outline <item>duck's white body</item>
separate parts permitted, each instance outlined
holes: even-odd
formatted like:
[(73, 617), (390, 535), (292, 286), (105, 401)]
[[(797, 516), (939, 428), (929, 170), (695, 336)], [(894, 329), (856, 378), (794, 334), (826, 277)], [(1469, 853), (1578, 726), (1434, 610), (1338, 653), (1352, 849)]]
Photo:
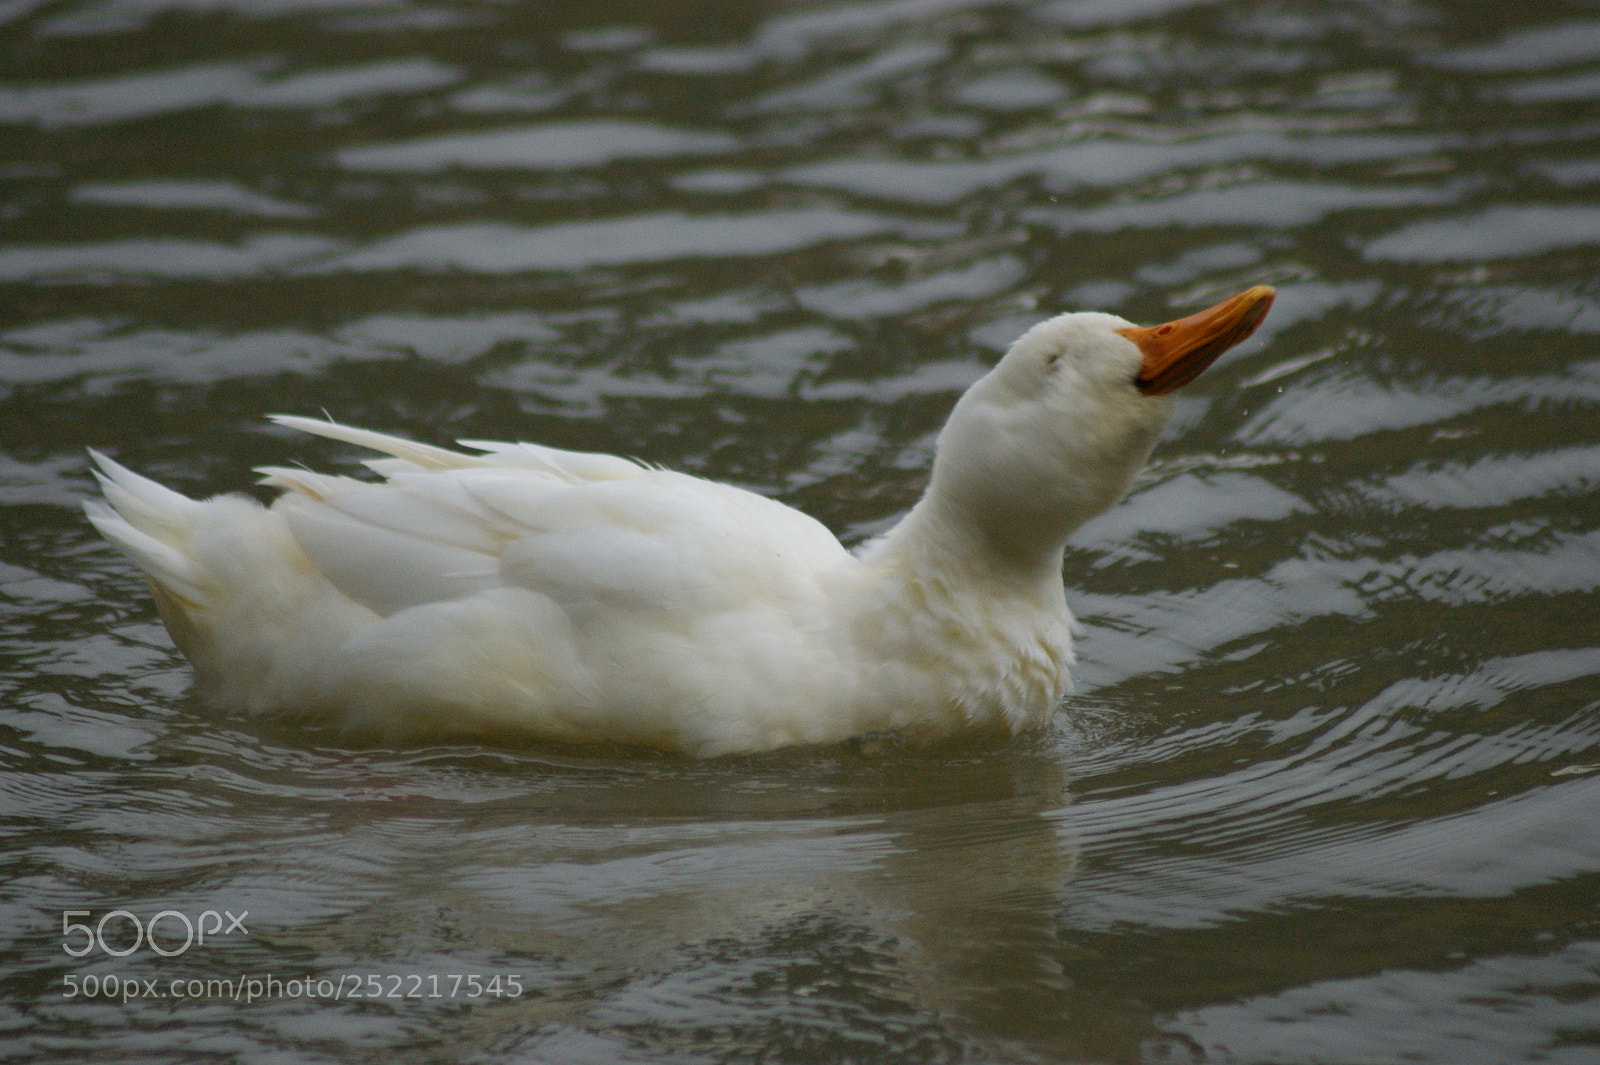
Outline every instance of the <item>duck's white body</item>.
[(888, 534), (852, 555), (819, 523), (773, 499), (618, 458), (519, 444), (468, 443), (476, 454), (445, 450), (330, 423), (280, 416), (279, 423), (377, 450), (379, 483), (280, 468), (263, 471), (284, 493), (269, 509), (241, 495), (195, 502), (98, 456), (108, 504), (88, 503), (91, 520), (148, 572), (166, 623), (209, 701), (231, 709), (303, 715), (395, 743), (473, 737), (641, 744), (708, 755), (832, 741), (884, 730), (928, 739), (970, 730), (1014, 732), (1046, 721), (1065, 689), (1072, 652), (1061, 570), (1064, 541), (1076, 526), (1118, 499), (1152, 447), (1169, 407), (1154, 375), (1182, 363), (1188, 378), (1260, 321), (1272, 292), (1257, 288), (1194, 318), (1144, 331), (1109, 315), (1065, 315), (1035, 327), (961, 399), (940, 439), (932, 479), (924, 499)]

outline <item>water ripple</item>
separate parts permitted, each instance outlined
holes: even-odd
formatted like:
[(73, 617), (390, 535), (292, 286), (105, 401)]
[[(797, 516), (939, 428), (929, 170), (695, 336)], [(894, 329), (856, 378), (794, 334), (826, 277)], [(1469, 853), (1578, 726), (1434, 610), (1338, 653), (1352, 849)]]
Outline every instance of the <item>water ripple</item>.
[(1365, 254), (1372, 259), (1432, 262), (1459, 261), (1473, 262), (1536, 255), (1571, 247), (1600, 243), (1600, 209), (1579, 205), (1496, 206), (1465, 217), (1416, 222), (1367, 243)]
[(312, 269), (322, 271), (454, 268), (489, 273), (508, 273), (529, 270), (564, 270), (689, 258), (770, 255), (828, 241), (852, 239), (896, 230), (896, 223), (881, 217), (820, 207), (781, 210), (746, 216), (698, 216), (669, 212), (524, 229), (499, 223), (468, 223), (415, 230), (336, 257)]
[(591, 121), (443, 136), (405, 143), (349, 147), (338, 151), (338, 164), (352, 170), (436, 172), (451, 167), (536, 168), (553, 169), (596, 166), (622, 159), (727, 153), (737, 145), (736, 138), (720, 133), (669, 129), (641, 122)]

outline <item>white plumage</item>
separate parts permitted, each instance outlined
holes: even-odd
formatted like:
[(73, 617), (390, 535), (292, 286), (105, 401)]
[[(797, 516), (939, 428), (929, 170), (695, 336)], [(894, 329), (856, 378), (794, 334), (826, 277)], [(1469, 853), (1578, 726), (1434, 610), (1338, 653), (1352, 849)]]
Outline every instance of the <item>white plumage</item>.
[(710, 755), (834, 741), (883, 730), (929, 739), (964, 731), (1016, 732), (1047, 720), (1065, 690), (1072, 653), (1060, 564), (1067, 535), (1121, 496), (1165, 423), (1169, 393), (1254, 329), (1270, 305), (1273, 290), (1259, 286), (1190, 318), (1143, 329), (1106, 314), (1065, 314), (1034, 327), (958, 403), (940, 437), (928, 492), (892, 531), (852, 555), (817, 521), (775, 501), (738, 489), (616, 458), (521, 444), (465, 442), (461, 453), (326, 422), (280, 415), (275, 422), (380, 452), (376, 482), (277, 467), (261, 471), (283, 494), (268, 508), (237, 494), (195, 502), (96, 454), (106, 501), (85, 504), (91, 521), (148, 573), (163, 618), (208, 701), (230, 710), (298, 715), (393, 743), (463, 738), (625, 742)]

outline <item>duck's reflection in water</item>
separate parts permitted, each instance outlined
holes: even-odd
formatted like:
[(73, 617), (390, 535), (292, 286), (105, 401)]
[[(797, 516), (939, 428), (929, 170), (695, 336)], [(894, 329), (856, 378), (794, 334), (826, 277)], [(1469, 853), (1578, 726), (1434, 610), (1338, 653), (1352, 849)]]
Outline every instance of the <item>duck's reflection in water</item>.
[(413, 946), (434, 967), (465, 963), (437, 956), (439, 942), (462, 940), (496, 959), (482, 968), (518, 972), (525, 994), (459, 1019), (460, 1049), (536, 1045), (559, 1057), (555, 1044), (577, 1038), (769, 1049), (774, 1045), (860, 1044), (939, 1058), (963, 1045), (1043, 1046), (1071, 1042), (1082, 1013), (1072, 981), (1062, 973), (1061, 901), (1076, 864), (1063, 824), (1068, 800), (1060, 756), (1046, 736), (1009, 744), (934, 751), (850, 749), (708, 762), (512, 756), (505, 769), (528, 783), (526, 795), (457, 810), (455, 821), (414, 809), (389, 825), (382, 898), (405, 901), (409, 919), (359, 910), (285, 931), (278, 945), (313, 947), (317, 958), (361, 957), (381, 934), (388, 956)]

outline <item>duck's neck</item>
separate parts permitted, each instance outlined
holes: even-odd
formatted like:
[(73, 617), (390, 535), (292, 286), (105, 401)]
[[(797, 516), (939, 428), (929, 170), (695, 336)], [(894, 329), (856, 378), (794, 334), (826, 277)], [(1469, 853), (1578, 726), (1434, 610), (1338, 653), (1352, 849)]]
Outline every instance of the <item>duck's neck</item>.
[(854, 630), (867, 645), (867, 661), (898, 665), (882, 673), (906, 681), (906, 696), (894, 705), (916, 705), (919, 698), (933, 707), (931, 721), (944, 714), (950, 727), (1001, 726), (1013, 732), (1045, 721), (1064, 690), (1072, 657), (1069, 613), (1062, 581), (1063, 536), (1034, 543), (1004, 543), (983, 535), (926, 498), (893, 529), (860, 553), (868, 583)]
[(889, 532), (863, 549), (862, 560), (901, 574), (935, 580), (959, 594), (958, 586), (969, 581), (992, 590), (1007, 589), (1025, 593), (1042, 587), (1060, 590), (1066, 531), (1044, 529), (1032, 522), (986, 524), (977, 521), (934, 491), (929, 493)]

